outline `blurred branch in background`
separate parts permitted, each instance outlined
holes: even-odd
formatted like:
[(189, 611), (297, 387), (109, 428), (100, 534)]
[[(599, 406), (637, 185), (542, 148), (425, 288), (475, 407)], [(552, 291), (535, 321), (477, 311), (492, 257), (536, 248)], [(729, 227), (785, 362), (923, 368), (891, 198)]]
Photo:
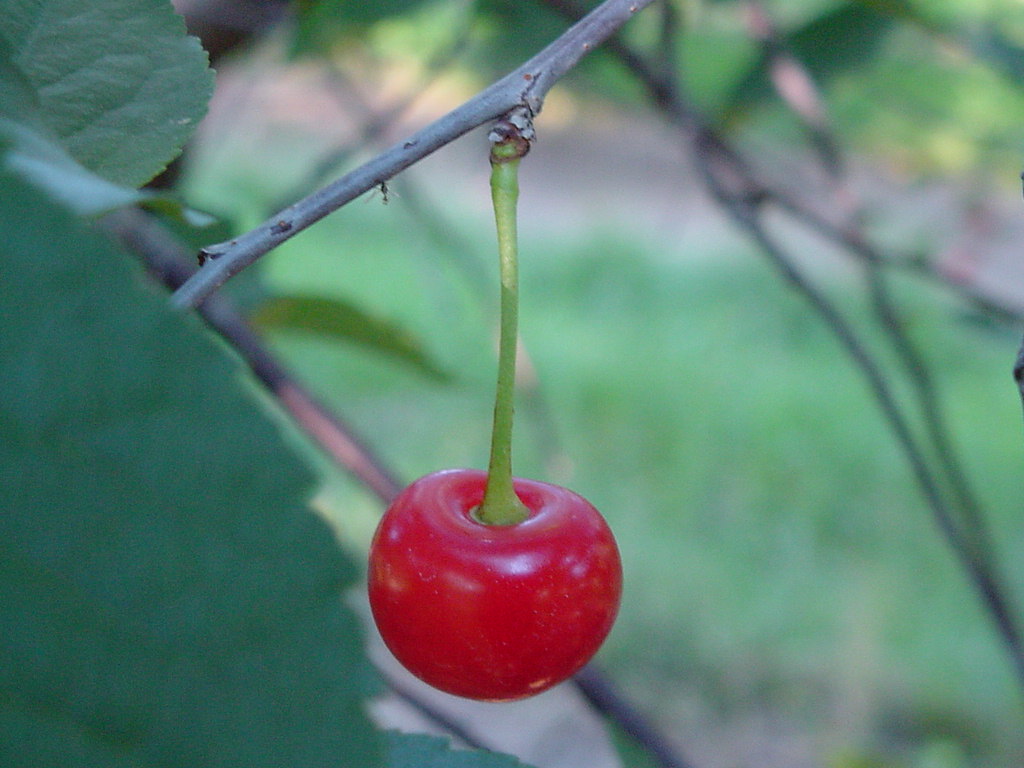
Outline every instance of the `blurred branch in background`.
[(1017, 384), (1022, 400), (1022, 405), (1024, 405), (1024, 344), (1023, 342), (1014, 365), (1013, 372), (1014, 378)]
[[(952, 444), (949, 426), (942, 410), (934, 379), (922, 353), (909, 334), (890, 290), (882, 267), (892, 261), (871, 249), (858, 223), (864, 219), (862, 207), (844, 177), (845, 160), (832, 130), (824, 99), (807, 68), (788, 51), (776, 28), (759, 2), (750, 5), (751, 34), (765, 45), (773, 85), (780, 98), (808, 129), (812, 144), (844, 212), (844, 228), (852, 241), (864, 245), (852, 251), (860, 259), (867, 293), (877, 322), (887, 337), (912, 387), (928, 439), (955, 500), (954, 510), (947, 510), (937, 488), (928, 492), (941, 530), (956, 548), (966, 550), (965, 564), (970, 570), (976, 562), (988, 564), (994, 575), (979, 573), (976, 577), (993, 603), (993, 611), (1011, 638), (1019, 635), (1008, 607), (1001, 606), (998, 585), (994, 584), (995, 550), (984, 513), (970, 484), (958, 453)], [(908, 424), (895, 411), (889, 418), (924, 487), (932, 487), (924, 462), (924, 450), (910, 433)], [(957, 509), (962, 519), (957, 523), (950, 514)], [(893, 399), (890, 393), (878, 401)]]
[[(376, 495), (386, 507), (404, 486), (373, 452), (366, 442), (354, 434), (352, 428), (310, 394), (264, 344), (260, 336), (224, 295), (214, 295), (202, 302), (197, 310), (212, 330), (237, 352), (259, 382), (281, 405), (303, 431), (339, 466)], [(123, 209), (105, 216), (102, 227), (123, 247), (138, 258), (154, 278), (172, 292), (181, 286), (195, 270), (190, 266), (191, 254), (188, 248), (168, 231), (151, 215), (137, 209)], [(663, 768), (692, 768), (650, 721), (632, 705), (603, 672), (590, 664), (576, 681), (584, 696), (596, 709), (621, 728)], [(473, 748), (488, 749), (487, 745), (450, 717), (400, 686), (392, 686), (394, 692), (436, 725)]]
[[(1019, 685), (1024, 692), (1024, 643), (1013, 599), (1000, 574), (985, 516), (969, 484), (952, 441), (931, 374), (922, 354), (910, 337), (886, 283), (883, 271), (889, 262), (858, 227), (856, 206), (836, 206), (844, 216), (838, 225), (818, 212), (810, 200), (802, 200), (763, 179), (737, 150), (699, 114), (672, 73), (680, 71), (674, 48), (662, 45), (652, 60), (615, 34), (605, 46), (641, 83), (655, 107), (682, 135), (710, 192), (741, 231), (745, 232), (786, 281), (802, 295), (828, 327), (865, 378), (874, 399), (905, 456), (942, 537), (946, 540), (987, 610), (1009, 654)], [(780, 210), (860, 262), (876, 321), (883, 327), (913, 394), (913, 406), (924, 424), (918, 435), (912, 417), (896, 396), (892, 376), (852, 323), (800, 267), (798, 259), (767, 227), (762, 216), (769, 209)], [(812, 78), (799, 61), (786, 51), (760, 4), (750, 4), (751, 32), (767, 52), (770, 76), (783, 101), (790, 106), (810, 132), (828, 177), (841, 186), (843, 161)], [(585, 12), (575, 0), (540, 0), (569, 19), (577, 19)], [(662, 13), (673, 14), (676, 6), (665, 1)], [(846, 192), (839, 199), (853, 200)]]
[(838, 176), (842, 170), (842, 159), (838, 143), (834, 135), (824, 102), (811, 74), (788, 47), (784, 38), (761, 2), (753, 0), (747, 5), (747, 25), (750, 36), (761, 45), (771, 83), (780, 98), (797, 117), (808, 133), (811, 145), (830, 176)]
[(605, 675), (592, 665), (587, 665), (576, 675), (575, 681), (589, 702), (599, 711), (606, 715), (637, 743), (643, 745), (662, 768), (692, 768), (692, 764), (686, 761), (660, 732), (656, 730), (641, 710), (624, 698)]

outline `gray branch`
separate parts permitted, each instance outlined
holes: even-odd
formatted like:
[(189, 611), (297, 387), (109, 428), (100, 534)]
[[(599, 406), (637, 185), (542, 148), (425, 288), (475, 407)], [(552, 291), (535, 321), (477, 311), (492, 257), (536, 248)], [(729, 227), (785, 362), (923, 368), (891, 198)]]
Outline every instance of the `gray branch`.
[(540, 111), (546, 94), (555, 83), (578, 63), (584, 55), (598, 46), (652, 0), (606, 0), (531, 59), (454, 110), (332, 183), (290, 206), (252, 230), (234, 239), (206, 247), (201, 252), (204, 262), (202, 268), (172, 295), (171, 304), (180, 308), (198, 306), (231, 277), (283, 242), (317, 221), (475, 128), (500, 117), (516, 107), (526, 107), (534, 116)]

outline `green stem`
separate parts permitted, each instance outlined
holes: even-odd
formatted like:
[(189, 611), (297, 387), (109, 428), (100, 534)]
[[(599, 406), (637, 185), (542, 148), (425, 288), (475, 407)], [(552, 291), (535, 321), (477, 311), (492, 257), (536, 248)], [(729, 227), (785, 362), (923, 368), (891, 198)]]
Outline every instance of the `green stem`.
[(485, 495), (476, 517), (484, 523), (496, 525), (511, 525), (527, 519), (529, 512), (514, 492), (511, 458), (511, 449), (514, 401), (516, 357), (518, 336), (518, 264), (516, 210), (518, 197), (518, 168), (522, 152), (518, 145), (501, 143), (494, 146), (491, 157), (492, 168), (491, 189), (496, 222), (501, 286), (498, 370), (490, 460)]

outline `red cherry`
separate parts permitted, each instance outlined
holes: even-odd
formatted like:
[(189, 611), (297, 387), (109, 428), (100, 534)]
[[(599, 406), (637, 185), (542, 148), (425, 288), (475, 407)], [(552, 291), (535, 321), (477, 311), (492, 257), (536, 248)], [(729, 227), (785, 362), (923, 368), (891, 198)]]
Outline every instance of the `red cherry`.
[(527, 520), (511, 525), (489, 525), (478, 521), (473, 514), (482, 501), (487, 478), (483, 471), (456, 468), (427, 475), (405, 489), (386, 512), (374, 536), (369, 555), (369, 599), (374, 618), (386, 645), (409, 671), (434, 687), (463, 697), (491, 701), (507, 701), (534, 695), (570, 677), (592, 657), (608, 634), (618, 611), (622, 585), (621, 561), (613, 535), (598, 511), (579, 495), (556, 485), (516, 478), (514, 491), (530, 511)]

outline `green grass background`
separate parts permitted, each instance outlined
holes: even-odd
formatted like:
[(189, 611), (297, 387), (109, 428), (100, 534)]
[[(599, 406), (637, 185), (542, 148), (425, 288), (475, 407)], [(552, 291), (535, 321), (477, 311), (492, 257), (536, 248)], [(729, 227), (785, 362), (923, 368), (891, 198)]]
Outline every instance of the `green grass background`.
[[(522, 221), (522, 337), (539, 384), (520, 396), (516, 438), (516, 473), (568, 484), (604, 512), (621, 543), (627, 578), (623, 613), (599, 659), (651, 714), (698, 754), (710, 754), (750, 723), (768, 717), (809, 739), (824, 765), (939, 767), (1016, 764), (1024, 756), (1021, 698), (1002, 647), (935, 525), (862, 379), (823, 324), (756, 254), (737, 238), (712, 238), (698, 250), (599, 221), (569, 230)], [(440, 242), (407, 214), (398, 182), (390, 204), (372, 196), (354, 203), (285, 245), (258, 267), (263, 290), (341, 296), (408, 328), (454, 378), (440, 384), (371, 351), (296, 333), (273, 335), (273, 346), (310, 386), (360, 432), (405, 480), (442, 467), (486, 465), (494, 366), (496, 271), (486, 200), (465, 212), (456, 196), (443, 206)], [(926, 352), (975, 487), (985, 503), (1016, 604), (1024, 606), (1024, 523), (1020, 514), (1021, 406), (1009, 373), (1019, 340), (1011, 330), (979, 319), (955, 299), (908, 277), (892, 280), (909, 327)], [(190, 199), (251, 226), (302, 172), (302, 150), (282, 138), (257, 164), (222, 148), (195, 163), (186, 185)], [(366, 545), (380, 507), (363, 489), (325, 465), (325, 489), (319, 500), (356, 550)], [(885, 350), (883, 337), (867, 310), (856, 271), (826, 269), (817, 275), (877, 350)], [(493, 287), (472, 277), (480, 272), (493, 276)]]

